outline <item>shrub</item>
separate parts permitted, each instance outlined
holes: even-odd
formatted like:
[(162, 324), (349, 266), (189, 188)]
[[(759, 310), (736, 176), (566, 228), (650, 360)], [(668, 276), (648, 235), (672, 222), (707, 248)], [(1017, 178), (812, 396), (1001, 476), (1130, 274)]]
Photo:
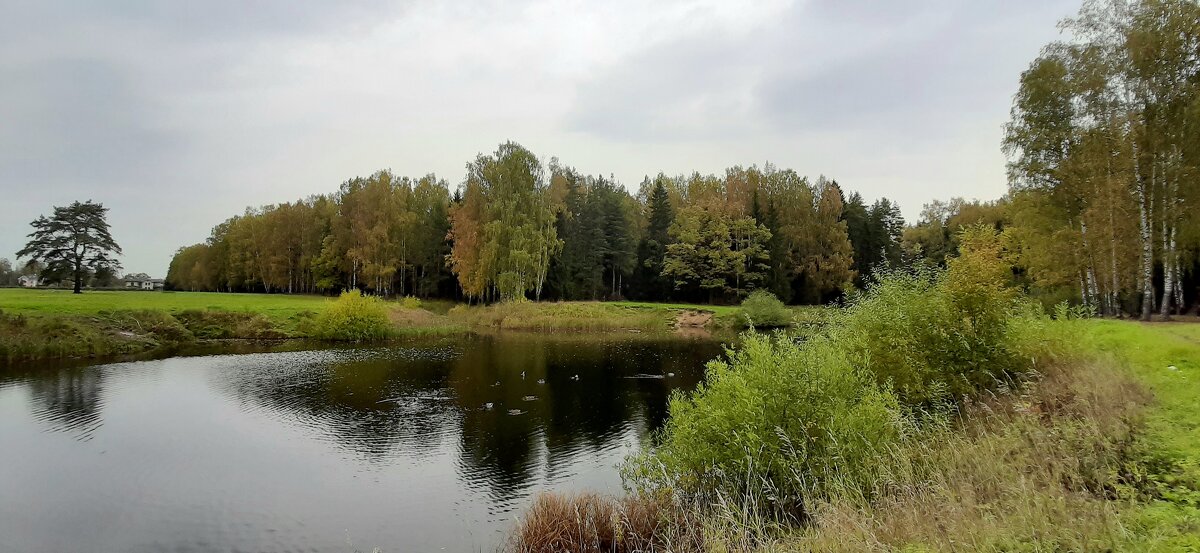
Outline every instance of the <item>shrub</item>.
[(707, 368), (707, 380), (690, 396), (674, 395), (670, 402), (670, 416), (662, 434), (660, 447), (652, 454), (633, 459), (624, 469), (632, 485), (645, 491), (667, 488), (693, 495), (740, 495), (759, 492), (773, 503), (766, 507), (781, 515), (802, 515), (805, 496), (826, 494), (831, 487), (858, 487), (877, 468), (873, 460), (897, 438), (901, 424), (894, 396), (876, 385), (871, 375), (854, 368), (831, 341), (819, 339), (800, 346), (785, 337), (747, 334), (741, 347), (729, 352), (728, 361), (711, 361)]
[(422, 308), (422, 303), (420, 299), (414, 296), (404, 296), (399, 302), (401, 306), (406, 309), (418, 309)]
[(913, 272), (896, 271), (883, 273), (861, 294), (851, 299), (847, 308), (829, 325), (834, 338), (857, 366), (875, 375), (878, 382), (891, 386), (905, 404), (920, 406), (951, 402), (963, 395), (986, 389), (997, 389), (1031, 368), (1018, 339), (1019, 327), (1043, 315), (1007, 285), (1011, 273), (999, 247), (999, 238), (991, 228), (972, 227), (962, 234), (961, 256), (951, 260), (946, 271), (917, 270)]
[(391, 335), (392, 331), (386, 307), (377, 297), (363, 295), (357, 289), (344, 292), (319, 315), (315, 321), (313, 333), (316, 338), (327, 340), (346, 341), (369, 341), (385, 339)]
[(793, 313), (772, 293), (762, 290), (755, 290), (743, 301), (739, 318), (742, 326), (747, 327), (768, 328), (785, 327), (793, 324)]

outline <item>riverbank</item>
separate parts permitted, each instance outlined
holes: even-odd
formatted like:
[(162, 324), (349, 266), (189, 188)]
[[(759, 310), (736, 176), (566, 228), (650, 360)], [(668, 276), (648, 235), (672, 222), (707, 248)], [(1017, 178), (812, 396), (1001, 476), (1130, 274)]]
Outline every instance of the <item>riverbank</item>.
[[(871, 461), (879, 470), (865, 489), (854, 482), (838, 482), (806, 503), (801, 519), (780, 519), (771, 502), (780, 491), (764, 478), (740, 493), (717, 493), (701, 499), (674, 491), (611, 498), (589, 494), (547, 494), (519, 519), (510, 551), (548, 551), (576, 538), (589, 542), (569, 550), (627, 550), (613, 543), (681, 551), (937, 551), (1088, 550), (1193, 551), (1200, 547), (1200, 348), (1200, 324), (1090, 320), (1073, 322), (1077, 348), (1043, 352), (1036, 373), (1023, 383), (966, 401), (951, 419), (913, 426)], [(808, 455), (821, 454), (811, 445), (797, 448)], [(615, 520), (617, 527), (607, 526), (600, 520)], [(590, 528), (581, 530), (572, 517)]]
[[(90, 291), (76, 296), (65, 290), (0, 289), (0, 360), (105, 357), (150, 352), (211, 340), (268, 340), (311, 339), (319, 336), (314, 321), (334, 304), (335, 298), (299, 295), (236, 294), (201, 292)], [(631, 302), (525, 302), (485, 305), (458, 305), (442, 300), (423, 301), (407, 298), (382, 302), (388, 316), (388, 337), (397, 338), (501, 330), (544, 332), (732, 332), (742, 325), (739, 307)], [(819, 307), (790, 307), (796, 324), (813, 325), (824, 319), (827, 309)]]

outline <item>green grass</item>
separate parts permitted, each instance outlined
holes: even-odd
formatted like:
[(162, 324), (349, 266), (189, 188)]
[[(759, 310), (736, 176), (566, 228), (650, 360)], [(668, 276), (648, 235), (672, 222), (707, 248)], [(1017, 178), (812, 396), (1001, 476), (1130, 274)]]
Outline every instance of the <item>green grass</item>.
[(287, 327), (296, 316), (305, 312), (320, 312), (333, 300), (324, 296), (247, 294), (204, 292), (89, 291), (76, 295), (67, 290), (4, 288), (0, 290), (0, 309), (7, 313), (35, 316), (46, 315), (94, 315), (107, 311), (130, 310), (154, 310), (175, 313), (190, 310), (242, 311), (262, 314), (278, 326)]
[(1154, 394), (1154, 401), (1146, 416), (1143, 444), (1147, 476), (1158, 491), (1158, 497), (1126, 512), (1125, 525), (1133, 533), (1138, 549), (1150, 551), (1200, 551), (1200, 324), (1176, 323), (1147, 324), (1113, 321), (1095, 321), (1090, 335), (1091, 346), (1116, 358)]

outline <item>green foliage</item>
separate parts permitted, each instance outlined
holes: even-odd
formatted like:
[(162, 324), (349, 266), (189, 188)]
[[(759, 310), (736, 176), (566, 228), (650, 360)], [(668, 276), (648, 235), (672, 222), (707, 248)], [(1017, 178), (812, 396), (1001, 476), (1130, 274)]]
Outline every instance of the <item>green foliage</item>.
[(680, 211), (670, 231), (673, 242), (667, 248), (663, 266), (663, 276), (673, 278), (676, 288), (693, 294), (697, 291), (706, 293), (712, 298), (714, 294), (734, 298), (740, 297), (765, 279), (769, 257), (765, 246), (771, 235), (770, 231), (750, 217), (733, 217), (713, 207), (693, 206)]
[(506, 142), (490, 155), (479, 155), (468, 167), (464, 199), (451, 212), (451, 233), (454, 243), (449, 260), (464, 293), (470, 297), (482, 297), (490, 291), (503, 300), (523, 299), (528, 291), (539, 297), (545, 283), (551, 259), (563, 247), (554, 225), (555, 219), (543, 168), (537, 157), (527, 149), (513, 142)]
[(652, 455), (635, 459), (626, 468), (626, 474), (635, 486), (649, 488), (665, 486), (693, 494), (741, 494), (751, 490), (767, 490), (778, 512), (797, 514), (807, 497), (824, 495), (834, 486), (863, 486), (877, 467), (873, 460), (899, 436), (902, 425), (894, 395), (876, 385), (871, 375), (854, 367), (835, 343), (823, 339), (801, 347), (786, 337), (747, 334), (741, 346), (729, 352), (729, 360), (709, 362), (706, 382), (691, 395), (673, 395), (670, 404), (671, 416), (661, 436), (662, 444)]
[(389, 320), (386, 306), (377, 297), (364, 295), (358, 290), (345, 291), (317, 317), (314, 327), (313, 336), (320, 339), (338, 341), (353, 341), (357, 342), (382, 340), (392, 335), (392, 326)]
[(401, 306), (406, 309), (418, 309), (422, 308), (422, 303), (420, 299), (416, 297), (412, 296), (406, 296), (401, 298), (399, 302)]
[[(729, 360), (710, 363), (706, 383), (689, 396), (675, 396), (670, 403), (671, 416), (662, 434), (659, 449), (632, 462), (626, 471), (636, 487), (665, 487), (696, 495), (711, 493), (742, 494), (752, 489), (778, 499), (772, 507), (787, 513), (809, 501), (829, 496), (830, 491), (867, 498), (876, 490), (877, 459), (930, 406), (954, 408), (962, 398), (1005, 388), (1030, 375), (1036, 361), (1070, 340), (1048, 330), (1049, 318), (1027, 302), (1021, 301), (1007, 285), (1008, 269), (997, 233), (980, 227), (963, 232), (962, 253), (945, 271), (886, 272), (819, 331), (811, 332), (801, 345), (789, 338), (746, 335), (743, 344), (729, 353)], [(1056, 347), (1045, 346), (1054, 338)]]
[(790, 326), (793, 322), (794, 317), (792, 312), (776, 297), (768, 291), (757, 290), (749, 294), (746, 299), (742, 302), (739, 317), (743, 326), (761, 328), (773, 328)]
[(924, 405), (946, 402), (982, 389), (996, 389), (1029, 367), (1015, 341), (1016, 326), (1028, 318), (1018, 316), (1018, 307), (1028, 307), (1007, 284), (1011, 274), (1001, 254), (998, 234), (986, 227), (974, 227), (963, 233), (962, 255), (952, 260), (947, 271), (916, 270), (912, 272), (895, 271), (882, 273), (862, 294), (852, 298), (847, 308), (830, 326), (855, 363), (875, 375), (880, 383), (890, 385), (907, 404)]
[(855, 282), (860, 288), (866, 286), (875, 270), (899, 266), (901, 259), (901, 250), (900, 243), (904, 222), (898, 206), (884, 197), (868, 207), (856, 191), (847, 199), (843, 208), (842, 218), (846, 223), (848, 237), (853, 248), (853, 265), (856, 275)]

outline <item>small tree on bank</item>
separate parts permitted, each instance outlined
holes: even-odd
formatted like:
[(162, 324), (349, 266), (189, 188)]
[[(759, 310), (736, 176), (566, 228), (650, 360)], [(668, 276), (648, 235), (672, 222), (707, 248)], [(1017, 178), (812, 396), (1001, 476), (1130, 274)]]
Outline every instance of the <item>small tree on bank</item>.
[(23, 249), (16, 253), (18, 257), (29, 257), (29, 263), (42, 262), (46, 267), (40, 272), (43, 278), (71, 278), (75, 294), (81, 293), (84, 282), (96, 272), (116, 271), (120, 266), (113, 256), (121, 254), (121, 249), (112, 238), (106, 218), (107, 210), (103, 205), (89, 201), (81, 203), (77, 201), (66, 207), (55, 207), (53, 217), (41, 216), (30, 224), (36, 229), (28, 235), (30, 239)]

